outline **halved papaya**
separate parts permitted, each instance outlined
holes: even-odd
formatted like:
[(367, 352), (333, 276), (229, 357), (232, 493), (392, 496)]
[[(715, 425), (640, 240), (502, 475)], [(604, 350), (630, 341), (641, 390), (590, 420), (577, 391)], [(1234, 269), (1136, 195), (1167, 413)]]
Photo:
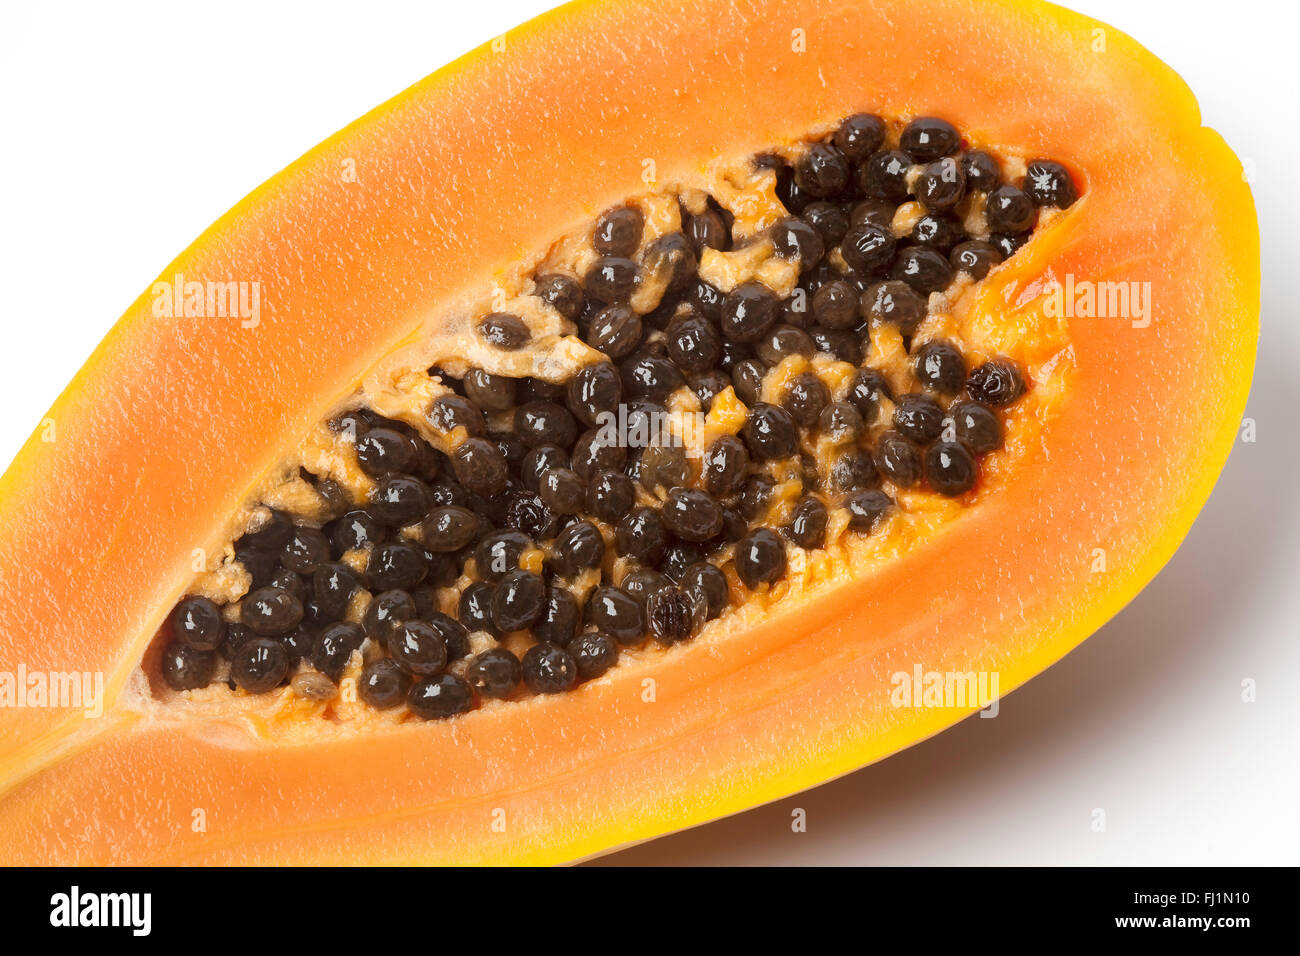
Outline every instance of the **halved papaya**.
[[(1118, 30), (1041, 2), (751, 3), (604, 0), (561, 7), (448, 66), (331, 138), (269, 181), (205, 232), (123, 316), (20, 453), (0, 484), (0, 834), (5, 862), (554, 862), (580, 859), (811, 787), (927, 738), (987, 702), (975, 698), (899, 707), (900, 674), (993, 675), (1004, 694), (1060, 658), (1129, 601), (1178, 547), (1225, 462), (1249, 388), (1257, 335), (1259, 260), (1255, 210), (1239, 164), (1172, 71)], [(610, 454), (575, 431), (617, 404), (672, 414), (668, 440)]]

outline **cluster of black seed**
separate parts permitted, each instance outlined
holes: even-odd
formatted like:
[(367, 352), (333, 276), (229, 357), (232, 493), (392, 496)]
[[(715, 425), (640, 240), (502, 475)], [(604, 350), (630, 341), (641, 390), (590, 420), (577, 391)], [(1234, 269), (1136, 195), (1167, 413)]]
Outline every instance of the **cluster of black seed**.
[[(800, 268), (798, 294), (783, 297), (756, 280), (724, 292), (702, 280), (697, 265), (705, 247), (727, 251), (734, 243), (731, 215), (713, 200), (695, 214), (682, 209), (682, 230), (643, 244), (644, 219), (637, 207), (621, 206), (602, 214), (591, 234), (597, 258), (585, 275), (537, 274), (533, 292), (576, 325), (581, 338), (605, 357), (561, 385), (471, 371), (459, 380), (433, 369), (452, 390), (429, 408), (428, 425), (458, 441), (450, 455), (434, 449), (413, 427), (361, 408), (330, 421), (376, 486), (367, 500), (356, 501), (336, 483), (304, 471), (325, 504), (326, 522), (313, 525), (278, 511), (235, 542), (235, 555), (253, 580), (232, 624), (208, 598), (188, 595), (172, 612), (161, 668), (165, 681), (177, 691), (207, 686), (229, 660), (229, 686), (260, 694), (285, 684), (301, 661), (334, 683), (368, 640), (358, 692), (376, 710), (402, 706), (421, 718), (448, 717), (472, 709), (479, 699), (562, 692), (608, 671), (625, 647), (686, 641), (741, 594), (769, 586), (785, 575), (787, 547), (821, 548), (833, 510), (844, 509), (850, 530), (869, 534), (896, 505), (882, 484), (961, 497), (978, 483), (979, 458), (1003, 445), (1002, 409), (1027, 387), (1015, 363), (997, 358), (971, 369), (957, 346), (941, 339), (912, 340), (927, 314), (927, 294), (945, 291), (962, 272), (976, 281), (1027, 241), (1043, 206), (1068, 207), (1077, 196), (1069, 173), (1056, 162), (1035, 161), (1020, 185), (1003, 182), (997, 161), (985, 151), (964, 150), (957, 130), (938, 118), (917, 118), (890, 144), (881, 118), (858, 113), (791, 162), (760, 156), (755, 167), (775, 170), (778, 195), (789, 213), (761, 237)], [(649, 433), (680, 388), (693, 391), (704, 411), (729, 388), (748, 409), (742, 430), (713, 440), (697, 462), (675, 443), (629, 447), (600, 427), (611, 414)], [(821, 354), (857, 367), (839, 399), (813, 370), (790, 377), (778, 402), (763, 402), (765, 378), (785, 358)], [(869, 367), (872, 328), (896, 325), (911, 355), (914, 390), (896, 395), (881, 372)], [(499, 311), (483, 317), (476, 332), (497, 349), (522, 349), (531, 335), (521, 316)], [(795, 479), (803, 488), (780, 528), (768, 522), (774, 487)], [(669, 279), (655, 310), (640, 315), (629, 302), (650, 274)], [(914, 200), (921, 207), (908, 236), (894, 235), (896, 207)], [(438, 590), (459, 587), (457, 614), (442, 613)], [(474, 632), (487, 632), (498, 643), (471, 656)], [(361, 621), (347, 619), (359, 593), (371, 595)], [(531, 639), (521, 658), (505, 645), (508, 635)], [(361, 573), (343, 559), (365, 556)]]

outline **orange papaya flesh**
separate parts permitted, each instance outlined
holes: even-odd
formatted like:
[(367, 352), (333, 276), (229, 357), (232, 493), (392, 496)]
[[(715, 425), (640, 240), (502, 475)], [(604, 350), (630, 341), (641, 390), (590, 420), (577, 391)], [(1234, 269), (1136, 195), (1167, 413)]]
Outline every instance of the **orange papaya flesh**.
[[(161, 280), (258, 280), (265, 295), (254, 329), (199, 316), (156, 316), (148, 292), (124, 316), (48, 416), (3, 479), (0, 509), (0, 661), (33, 673), (99, 671), (106, 678), (103, 716), (44, 706), (0, 709), (0, 823), (7, 862), (563, 862), (698, 823), (825, 781), (932, 735), (972, 710), (892, 707), (890, 675), (902, 671), (998, 672), (1004, 693), (1061, 657), (1127, 602), (1173, 553), (1213, 485), (1245, 404), (1257, 334), (1258, 242), (1253, 205), (1238, 164), (1173, 72), (1116, 30), (1042, 3), (961, 4), (935, 0), (880, 9), (766, 1), (749, 11), (707, 3), (708, 32), (677, 3), (581, 3), (557, 10), (437, 73), (312, 151), (227, 214), (162, 274)], [(1066, 335), (1060, 391), (1029, 390), (1030, 415), (1008, 416), (1009, 451), (991, 464), (973, 502), (889, 549), (813, 566), (707, 627), (695, 640), (620, 666), (567, 694), (497, 702), (446, 722), (299, 720), (263, 700), (232, 711), (171, 699), (152, 682), (165, 616), (195, 580), (194, 552), (216, 553), (293, 442), (331, 413), (401, 349), (436, 338), (490, 283), (613, 205), (646, 192), (647, 159), (658, 183), (691, 183), (707, 165), (786, 146), (863, 109), (893, 118), (935, 113), (996, 154), (1059, 159), (1072, 171), (1083, 196), (975, 289), (965, 321)], [(1076, 282), (1149, 283), (1150, 320), (1055, 315), (1052, 290)], [(581, 158), (594, 142), (619, 145), (606, 157)]]

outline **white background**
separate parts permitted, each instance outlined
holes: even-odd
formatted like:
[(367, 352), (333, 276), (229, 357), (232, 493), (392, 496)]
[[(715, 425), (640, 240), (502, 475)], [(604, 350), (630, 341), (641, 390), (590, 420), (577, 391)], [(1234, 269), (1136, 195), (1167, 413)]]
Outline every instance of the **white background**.
[[(1179, 554), (1137, 600), (1079, 650), (1003, 702), (996, 720), (971, 720), (898, 756), (810, 793), (610, 857), (625, 863), (1300, 863), (1300, 728), (1299, 481), (1300, 338), (1295, 304), (1295, 237), (1300, 224), (1294, 18), (1290, 6), (1263, 0), (1233, 3), (1076, 0), (1073, 4), (1131, 34), (1175, 67), (1198, 93), (1204, 116), (1254, 168), (1264, 253), (1263, 334), (1248, 415), (1257, 421), (1258, 443), (1238, 445), (1209, 504)], [(219, 1), (198, 3), (7, 3), (0, 6), (0, 290), (0, 462), (7, 463), (119, 314), (200, 231), (255, 186), (332, 132), (444, 63), (551, 5), (545, 0), (488, 0), (476, 3)], [(794, 806), (808, 811), (808, 832), (794, 835), (788, 824)], [(1258, 681), (1258, 703), (1240, 702), (1244, 678)], [(1094, 807), (1108, 815), (1105, 833), (1090, 829)]]

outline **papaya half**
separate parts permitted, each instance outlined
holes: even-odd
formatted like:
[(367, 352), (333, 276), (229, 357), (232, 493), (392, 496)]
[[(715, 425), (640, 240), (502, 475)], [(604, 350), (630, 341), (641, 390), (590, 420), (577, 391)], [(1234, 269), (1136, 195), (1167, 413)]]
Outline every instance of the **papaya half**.
[(815, 786), (927, 738), (988, 703), (988, 694), (929, 698), (931, 673), (1004, 694), (1061, 658), (1127, 603), (1175, 552), (1223, 467), (1247, 398), (1258, 332), (1259, 254), (1255, 209), (1240, 165), (1174, 72), (1120, 31), (1037, 0), (887, 2), (588, 0), (551, 11), (444, 68), (333, 136), (267, 182), (202, 234), (123, 315), (26, 444), (0, 483), (0, 852), (6, 863), (548, 863), (578, 860)]

